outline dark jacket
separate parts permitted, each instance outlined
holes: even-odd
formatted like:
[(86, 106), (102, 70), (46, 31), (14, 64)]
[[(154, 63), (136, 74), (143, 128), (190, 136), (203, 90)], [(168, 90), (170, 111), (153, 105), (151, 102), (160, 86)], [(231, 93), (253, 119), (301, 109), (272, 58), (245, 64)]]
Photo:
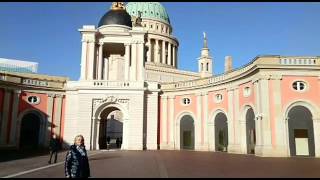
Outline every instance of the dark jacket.
[(87, 154), (85, 148), (83, 148), (86, 155), (84, 156), (82, 156), (80, 152), (77, 150), (76, 145), (72, 145), (67, 153), (65, 163), (65, 175), (66, 177), (75, 178), (86, 178), (90, 177), (90, 169)]
[(60, 148), (60, 144), (58, 139), (51, 138), (49, 146), (49, 149), (52, 151), (58, 151)]

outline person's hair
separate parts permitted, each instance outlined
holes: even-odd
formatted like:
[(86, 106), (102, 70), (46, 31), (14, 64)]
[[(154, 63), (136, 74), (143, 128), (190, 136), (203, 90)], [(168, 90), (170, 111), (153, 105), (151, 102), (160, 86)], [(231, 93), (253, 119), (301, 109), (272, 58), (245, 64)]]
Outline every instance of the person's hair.
[(77, 135), (74, 139), (74, 143), (76, 143), (76, 139), (79, 137), (83, 138), (82, 139), (82, 143), (84, 141), (84, 137), (80, 134), (81, 135)]

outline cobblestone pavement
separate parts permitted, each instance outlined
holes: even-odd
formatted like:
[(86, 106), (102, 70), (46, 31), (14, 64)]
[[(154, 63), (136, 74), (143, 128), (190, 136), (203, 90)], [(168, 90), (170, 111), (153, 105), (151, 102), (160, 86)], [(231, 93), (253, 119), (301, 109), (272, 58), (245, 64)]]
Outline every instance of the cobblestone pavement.
[[(158, 151), (121, 151), (89, 151), (89, 156), (91, 172), (92, 177), (123, 177), (128, 178), (149, 177), (153, 178), (164, 177), (198, 177), (202, 178), (211, 177), (320, 177), (320, 159), (316, 158), (264, 158), (251, 155), (240, 155), (223, 153), (209, 152), (185, 151), (168, 151), (164, 150)], [(47, 165), (48, 156), (43, 156), (26, 159), (0, 163), (0, 177), (19, 177), (27, 178), (31, 177), (38, 178), (55, 177), (59, 178), (64, 177), (64, 165), (63, 161), (66, 153), (62, 151), (59, 155), (59, 161), (57, 164)], [(36, 168), (41, 168), (27, 173), (20, 172)]]

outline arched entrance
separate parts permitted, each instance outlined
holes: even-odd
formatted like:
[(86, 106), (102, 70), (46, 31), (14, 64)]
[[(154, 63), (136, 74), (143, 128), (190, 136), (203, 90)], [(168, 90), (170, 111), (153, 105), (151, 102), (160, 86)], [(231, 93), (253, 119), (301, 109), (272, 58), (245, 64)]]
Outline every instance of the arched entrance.
[(315, 156), (315, 152), (314, 131), (313, 124), (312, 115), (309, 109), (303, 106), (299, 105), (297, 105), (290, 109), (289, 113), (288, 114), (288, 125), (289, 139), (289, 143), (290, 155), (293, 156)]
[(114, 107), (110, 107), (103, 110), (100, 115), (99, 139), (99, 149), (117, 149), (121, 148), (122, 141), (123, 137), (123, 115), (121, 111), (118, 108)]
[(186, 116), (183, 116), (180, 122), (180, 149), (187, 149), (194, 150), (194, 122), (193, 118), (189, 115), (184, 115)]
[(227, 152), (228, 142), (228, 131), (227, 118), (225, 114), (221, 112), (219, 112), (216, 116), (214, 121), (215, 125), (215, 150), (218, 151)]
[(40, 120), (41, 120), (39, 116), (33, 113), (28, 113), (22, 117), (20, 129), (20, 143), (19, 147), (22, 149), (37, 149), (39, 146), (39, 140), (40, 124)]
[(255, 120), (255, 116), (254, 112), (252, 108), (249, 108), (246, 113), (246, 134), (247, 150), (247, 154), (255, 154), (256, 135)]

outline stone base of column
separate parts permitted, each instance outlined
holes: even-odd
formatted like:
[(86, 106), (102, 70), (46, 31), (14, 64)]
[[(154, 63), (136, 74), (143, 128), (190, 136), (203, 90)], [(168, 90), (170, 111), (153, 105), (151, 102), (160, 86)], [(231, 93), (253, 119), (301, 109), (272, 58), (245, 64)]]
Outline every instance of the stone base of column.
[(228, 147), (227, 151), (229, 152), (227, 153), (241, 154), (243, 154), (241, 152), (241, 148), (240, 144), (229, 144)]
[(195, 149), (197, 151), (209, 151), (209, 148), (208, 144), (196, 144)]
[(160, 144), (160, 149), (165, 150), (174, 150), (174, 148), (173, 144), (167, 143), (164, 143)]
[(146, 150), (147, 149), (148, 150), (157, 150), (157, 145), (158, 144), (151, 143), (147, 144)]
[(289, 157), (290, 155), (288, 152), (286, 147), (282, 146), (275, 148), (274, 148), (270, 145), (264, 145), (255, 148), (255, 154), (256, 156), (265, 157)]
[(127, 149), (126, 147), (126, 150), (143, 150), (143, 145), (139, 143), (140, 144), (129, 144)]

